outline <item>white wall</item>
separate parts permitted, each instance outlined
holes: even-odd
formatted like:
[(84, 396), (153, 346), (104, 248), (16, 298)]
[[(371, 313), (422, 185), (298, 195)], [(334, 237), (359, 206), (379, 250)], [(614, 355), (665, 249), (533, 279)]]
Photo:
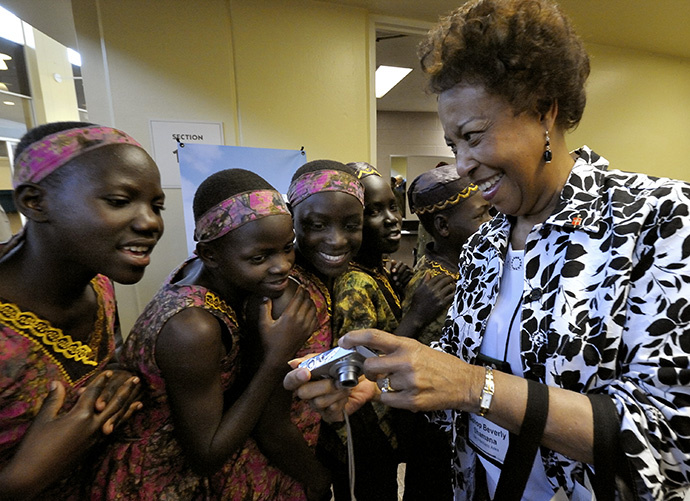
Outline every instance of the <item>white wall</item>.
[(582, 120), (578, 128), (566, 138), (570, 150), (585, 144), (609, 160), (612, 168), (638, 172), (690, 181), (690, 170), (688, 166), (690, 155), (690, 60), (593, 44), (587, 44), (591, 65), (591, 74), (587, 84), (587, 106)]
[[(574, 149), (586, 144), (611, 162), (611, 167), (690, 181), (690, 169), (687, 162), (690, 157), (690, 61), (654, 54), (593, 44), (587, 45), (591, 61), (591, 74), (587, 84), (587, 106), (580, 126), (566, 137), (569, 148)], [(451, 155), (443, 139), (443, 131), (435, 113), (379, 111), (377, 129), (378, 148), (377, 165), (383, 173), (390, 169), (390, 156), (429, 155)]]
[[(452, 155), (444, 140), (444, 134), (440, 122), (436, 113), (428, 112), (405, 112), (377, 111), (377, 167), (382, 174), (389, 175), (391, 167), (390, 156), (423, 156), (442, 157), (452, 159)], [(430, 163), (429, 168), (433, 168), (437, 162)]]
[[(223, 123), (226, 145), (294, 149), (304, 146), (309, 159), (330, 158), (341, 161), (370, 160), (368, 32), (367, 11), (308, 0), (210, 0), (195, 2), (185, 0), (116, 0), (72, 0), (90, 120), (127, 130), (150, 151), (150, 119)], [(135, 319), (169, 273), (187, 256), (180, 189), (166, 189), (165, 234), (152, 256), (152, 262), (140, 284), (118, 287), (118, 302), (125, 334)]]

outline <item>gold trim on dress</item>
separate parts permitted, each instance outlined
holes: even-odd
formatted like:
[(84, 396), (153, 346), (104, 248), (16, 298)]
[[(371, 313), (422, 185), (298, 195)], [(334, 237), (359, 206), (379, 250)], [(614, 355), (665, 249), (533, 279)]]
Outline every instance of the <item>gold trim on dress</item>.
[[(0, 323), (4, 323), (9, 328), (14, 329), (17, 334), (40, 346), (43, 352), (55, 365), (67, 383), (73, 386), (91, 377), (100, 364), (97, 359), (104, 332), (109, 326), (105, 314), (105, 288), (96, 276), (91, 282), (91, 286), (96, 294), (98, 304), (96, 324), (90, 337), (88, 345), (73, 340), (70, 336), (63, 333), (61, 329), (53, 327), (49, 321), (41, 319), (33, 313), (22, 311), (15, 303), (7, 303), (0, 301)], [(93, 368), (74, 379), (61, 360), (57, 358), (58, 354), (65, 359), (71, 360)], [(49, 338), (47, 343), (45, 337)]]
[(352, 262), (351, 265), (354, 268), (369, 274), (383, 283), (386, 288), (391, 294), (395, 302), (397, 307), (401, 309), (401, 305), (400, 300), (398, 296), (395, 292), (387, 276), (376, 269), (366, 267), (360, 264), (361, 263)]
[(205, 294), (205, 304), (210, 308), (220, 311), (226, 315), (233, 323), (236, 328), (238, 327), (238, 322), (234, 311), (226, 302), (211, 291), (207, 291)]
[[(22, 335), (29, 334), (31, 338), (36, 340), (68, 359), (92, 366), (97, 366), (98, 364), (93, 348), (79, 341), (75, 341), (60, 329), (52, 326), (49, 321), (41, 319), (31, 312), (24, 312), (16, 304), (0, 302), (0, 321), (13, 328)], [(97, 336), (100, 342), (102, 334), (102, 326), (100, 321), (97, 330), (101, 334)], [(99, 320), (102, 319), (102, 305), (99, 300)]]
[(92, 285), (96, 294), (98, 304), (96, 324), (94, 332), (91, 335), (88, 343), (92, 350), (93, 356), (93, 360), (98, 361), (98, 357), (100, 346), (102, 340), (104, 328), (106, 324), (105, 313), (104, 294), (101, 286), (96, 280), (92, 280)]
[(452, 278), (457, 282), (459, 279), (459, 273), (452, 272), (436, 261), (429, 259), (425, 256), (421, 257), (428, 263), (431, 268), (448, 276)]

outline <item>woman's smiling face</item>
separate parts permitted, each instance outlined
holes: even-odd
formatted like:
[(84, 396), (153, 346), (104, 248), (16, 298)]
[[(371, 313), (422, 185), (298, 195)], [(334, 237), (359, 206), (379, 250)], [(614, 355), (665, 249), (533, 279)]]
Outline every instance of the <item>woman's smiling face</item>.
[(553, 189), (560, 189), (560, 186), (552, 186), (548, 166), (543, 160), (546, 128), (539, 117), (533, 114), (523, 113), (516, 115), (505, 98), (487, 93), (483, 86), (459, 84), (439, 94), (439, 116), (444, 129), (446, 141), (454, 153), (459, 176), (465, 176), (479, 187), (480, 195), (500, 211), (515, 216), (532, 215), (542, 210), (553, 194)]

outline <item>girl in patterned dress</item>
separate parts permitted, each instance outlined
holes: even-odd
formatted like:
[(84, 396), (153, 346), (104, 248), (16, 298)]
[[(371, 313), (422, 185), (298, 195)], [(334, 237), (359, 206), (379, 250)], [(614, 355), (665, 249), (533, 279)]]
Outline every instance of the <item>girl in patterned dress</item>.
[[(146, 388), (146, 411), (139, 414), (105, 456), (96, 474), (92, 499), (156, 499), (305, 500), (305, 487), (273, 465), (257, 444), (260, 431), (257, 426), (292, 357), (315, 326), (315, 311), (305, 290), (298, 288), (276, 321), (272, 315), (272, 301), (281, 297), (290, 285), (289, 275), (294, 259), (292, 219), (280, 193), (258, 175), (238, 168), (214, 173), (199, 186), (194, 199), (196, 254), (174, 271), (140, 316), (125, 344), (121, 360), (124, 365), (140, 373)], [(258, 310), (256, 330), (243, 328), (246, 299), (251, 296), (264, 297)], [(310, 466), (293, 457), (308, 472)], [(290, 446), (289, 437), (283, 437), (284, 447)]]
[[(423, 173), (413, 180), (408, 189), (408, 198), (411, 212), (417, 215), (421, 225), (425, 228), (431, 239), (427, 244), (415, 266), (413, 275), (407, 286), (402, 308), (404, 313), (410, 309), (414, 292), (423, 282), (427, 276), (445, 275), (452, 279), (453, 283), (458, 282), (458, 257), (461, 249), (470, 236), (475, 233), (481, 224), (490, 220), (490, 205), (478, 195), (478, 187), (459, 177), (455, 166), (445, 164)], [(429, 345), (440, 338), (447, 313), (453, 298), (449, 296), (438, 316), (424, 329), (416, 331), (413, 337), (424, 344)]]
[(158, 170), (152, 159), (135, 140), (120, 130), (79, 122), (62, 122), (43, 125), (28, 132), (17, 146), (13, 179), (15, 203), (27, 220), (22, 231), (0, 247), (0, 494), (4, 498), (82, 499), (87, 477), (84, 466), (92, 461), (90, 455), (124, 418), (140, 407), (138, 378), (125, 371), (106, 370), (113, 358), (119, 330), (112, 280), (130, 285), (140, 280), (149, 261), (151, 252), (164, 231), (161, 213), (164, 199)]
[[(353, 169), (339, 162), (328, 160), (316, 160), (305, 164), (297, 170), (293, 176), (288, 194), (288, 198), (293, 215), (296, 238), (296, 264), (291, 275), (308, 290), (317, 308), (318, 325), (309, 340), (298, 352), (298, 357), (325, 352), (332, 347), (333, 342), (331, 298), (335, 279), (346, 270), (360, 248), (362, 235), (363, 187), (354, 175)], [(327, 460), (318, 441), (320, 432), (321, 418), (305, 401), (294, 398), (292, 404), (293, 420), (297, 420), (306, 440), (310, 446), (316, 447), (320, 459)], [(330, 474), (326, 473), (326, 477), (330, 486)]]
[[(364, 188), (363, 243), (347, 271), (336, 279), (334, 290), (334, 304), (333, 327), (336, 340), (349, 331), (364, 328), (376, 328), (407, 337), (411, 336), (425, 323), (432, 320), (442, 307), (446, 297), (452, 297), (453, 285), (451, 280), (439, 277), (426, 281), (418, 290), (408, 315), (402, 316), (401, 295), (394, 286), (393, 274), (386, 265), (383, 257), (397, 251), (400, 245), (402, 215), (396, 198), (390, 186), (372, 165), (364, 162), (349, 163)], [(354, 442), (355, 470), (355, 494), (359, 500), (395, 499), (398, 491), (397, 473), (398, 463), (404, 462), (402, 438), (408, 428), (412, 418), (411, 413), (394, 411), (377, 403), (368, 403), (350, 417), (351, 433)], [(339, 461), (333, 461), (334, 483), (336, 499), (346, 499), (349, 495), (344, 437), (336, 438), (326, 428), (321, 439), (330, 445)], [(433, 498), (437, 498), (430, 489), (436, 484), (434, 476), (430, 474), (423, 479), (424, 489)], [(400, 270), (395, 262), (390, 269)]]
[[(469, 237), (476, 232), (480, 225), (490, 219), (489, 211), (490, 205), (478, 195), (477, 187), (460, 178), (454, 166), (442, 165), (421, 174), (414, 179), (408, 188), (408, 199), (411, 212), (417, 215), (421, 226), (427, 230), (430, 239), (415, 266), (412, 278), (408, 284), (402, 308), (405, 313), (411, 308), (413, 294), (430, 276), (445, 275), (455, 284), (459, 277), (457, 260), (460, 250)], [(405, 499), (424, 499), (428, 492), (427, 478), (433, 478), (434, 499), (451, 499), (451, 453), (448, 435), (430, 422), (423, 413), (415, 413), (411, 432), (407, 434)], [(413, 337), (425, 345), (439, 340), (452, 299), (452, 295), (442, 302), (442, 308), (437, 317), (423, 329), (416, 331)]]

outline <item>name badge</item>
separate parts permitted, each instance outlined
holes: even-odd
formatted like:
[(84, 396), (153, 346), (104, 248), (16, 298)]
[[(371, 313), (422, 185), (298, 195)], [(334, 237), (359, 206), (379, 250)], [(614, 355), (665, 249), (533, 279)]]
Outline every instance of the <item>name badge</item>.
[(493, 423), (485, 418), (475, 414), (468, 414), (468, 421), (469, 426), (468, 433), (468, 439), (472, 447), (483, 457), (495, 465), (499, 467), (503, 465), (509, 444), (509, 432), (505, 429)]

